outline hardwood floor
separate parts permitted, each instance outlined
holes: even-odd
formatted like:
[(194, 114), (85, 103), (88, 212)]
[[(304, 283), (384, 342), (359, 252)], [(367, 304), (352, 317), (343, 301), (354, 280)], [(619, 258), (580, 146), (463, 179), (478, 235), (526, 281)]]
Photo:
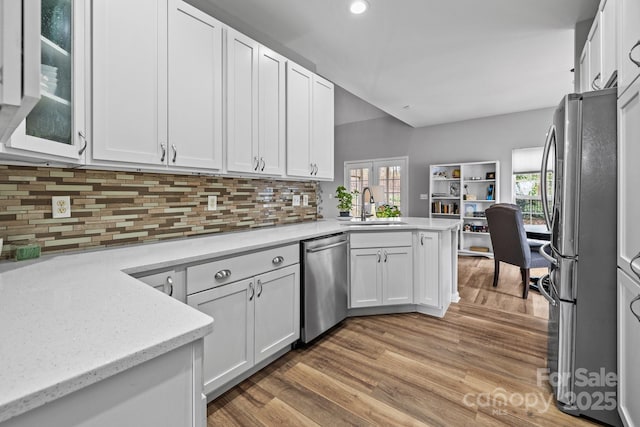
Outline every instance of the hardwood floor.
[(546, 303), (541, 295), (530, 291), (528, 300), (523, 300), (519, 269), (503, 264), (498, 288), (492, 288), (493, 260), (461, 257), (459, 267), (459, 288), (461, 302), (452, 304), (443, 320), (415, 313), (351, 318), (312, 345), (291, 352), (220, 397), (208, 406), (208, 426), (269, 426), (276, 425), (309, 426), (393, 425), (410, 426), (563, 426), (594, 425), (588, 421), (564, 414), (557, 410), (546, 382), (538, 383), (537, 370), (545, 367), (547, 315)]

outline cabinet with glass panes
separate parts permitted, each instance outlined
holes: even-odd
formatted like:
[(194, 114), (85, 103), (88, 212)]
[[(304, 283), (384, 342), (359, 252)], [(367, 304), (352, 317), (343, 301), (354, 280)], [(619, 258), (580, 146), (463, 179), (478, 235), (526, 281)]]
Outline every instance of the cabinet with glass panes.
[(86, 2), (79, 0), (41, 0), (41, 57), (40, 100), (8, 142), (9, 152), (30, 152), (39, 154), (50, 155), (53, 160), (57, 159), (74, 163), (79, 162), (86, 146), (84, 115), (84, 82), (85, 12)]

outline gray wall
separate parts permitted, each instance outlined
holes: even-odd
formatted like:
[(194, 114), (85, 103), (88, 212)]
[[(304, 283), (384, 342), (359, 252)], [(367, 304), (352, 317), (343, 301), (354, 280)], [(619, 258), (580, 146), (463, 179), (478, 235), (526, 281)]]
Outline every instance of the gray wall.
[(321, 212), (326, 218), (337, 215), (335, 199), (329, 197), (329, 193), (334, 193), (336, 186), (344, 182), (344, 161), (404, 156), (409, 156), (409, 216), (428, 216), (428, 200), (419, 200), (419, 194), (429, 194), (429, 164), (500, 160), (500, 201), (511, 201), (511, 151), (515, 148), (542, 146), (551, 121), (554, 108), (536, 110), (419, 128), (413, 128), (389, 116), (381, 118), (341, 125), (335, 128), (335, 182), (321, 184), (322, 196)]

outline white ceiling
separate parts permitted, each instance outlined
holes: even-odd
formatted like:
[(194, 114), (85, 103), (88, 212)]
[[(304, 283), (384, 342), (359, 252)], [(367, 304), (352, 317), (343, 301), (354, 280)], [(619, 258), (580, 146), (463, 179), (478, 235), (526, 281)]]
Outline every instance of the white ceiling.
[(365, 14), (356, 16), (348, 12), (349, 0), (208, 0), (215, 6), (234, 16), (251, 27), (316, 64), (316, 72), (389, 114), (415, 127), (456, 121), (552, 106), (557, 104), (562, 95), (573, 90), (573, 36), (575, 23), (593, 17), (599, 0), (369, 0), (370, 8)]

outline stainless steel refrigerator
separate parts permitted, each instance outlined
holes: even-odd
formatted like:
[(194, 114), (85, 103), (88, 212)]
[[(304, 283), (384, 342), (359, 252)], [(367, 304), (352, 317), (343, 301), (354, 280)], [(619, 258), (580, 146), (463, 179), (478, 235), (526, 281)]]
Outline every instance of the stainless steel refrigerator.
[(551, 233), (552, 265), (549, 271), (549, 292), (542, 291), (549, 303), (548, 369), (558, 408), (568, 413), (585, 416), (613, 425), (622, 425), (617, 410), (616, 379), (617, 374), (616, 285), (617, 151), (616, 88), (565, 96), (556, 110), (544, 149), (541, 186), (546, 221)]

